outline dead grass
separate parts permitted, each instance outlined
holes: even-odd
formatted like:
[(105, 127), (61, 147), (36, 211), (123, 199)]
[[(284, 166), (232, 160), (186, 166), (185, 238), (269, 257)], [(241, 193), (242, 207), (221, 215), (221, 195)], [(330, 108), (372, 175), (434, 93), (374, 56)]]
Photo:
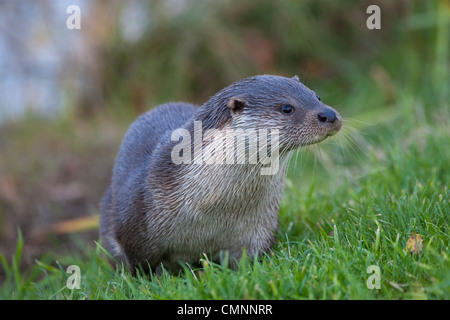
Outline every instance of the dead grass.
[[(23, 255), (23, 268), (27, 267), (38, 257), (45, 253), (51, 245), (52, 251), (57, 252), (62, 247), (65, 252), (76, 246), (65, 233), (64, 229), (57, 229), (58, 223), (78, 218), (89, 217), (98, 214), (98, 203), (108, 184), (116, 153), (125, 129), (109, 118), (105, 117), (87, 120), (77, 119), (67, 119), (49, 120), (29, 116), (23, 121), (0, 126), (0, 251), (8, 258), (12, 256), (15, 250), (18, 227), (22, 231), (25, 243)], [(98, 229), (88, 224), (80, 235), (85, 240), (94, 240), (98, 238)]]

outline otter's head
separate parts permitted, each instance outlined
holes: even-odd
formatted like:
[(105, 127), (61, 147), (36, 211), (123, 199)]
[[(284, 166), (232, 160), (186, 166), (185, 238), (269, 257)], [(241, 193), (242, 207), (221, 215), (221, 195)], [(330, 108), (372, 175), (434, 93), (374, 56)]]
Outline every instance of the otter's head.
[(244, 79), (234, 83), (217, 94), (206, 104), (203, 111), (208, 112), (208, 117), (212, 122), (214, 127), (220, 126), (224, 123), (231, 123), (232, 127), (244, 129), (270, 129), (275, 128), (279, 130), (280, 138), (280, 149), (292, 149), (311, 144), (317, 143), (335, 134), (341, 129), (342, 119), (338, 112), (329, 106), (323, 103), (318, 95), (300, 82), (297, 76), (290, 78), (268, 75), (262, 75)]

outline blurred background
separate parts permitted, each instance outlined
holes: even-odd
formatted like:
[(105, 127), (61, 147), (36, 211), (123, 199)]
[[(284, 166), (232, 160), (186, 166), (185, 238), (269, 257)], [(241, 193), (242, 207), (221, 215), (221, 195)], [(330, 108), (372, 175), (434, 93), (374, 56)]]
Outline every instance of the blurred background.
[[(127, 127), (138, 115), (163, 102), (179, 100), (202, 104), (218, 91), (236, 80), (256, 74), (298, 75), (303, 83), (317, 92), (325, 103), (337, 108), (355, 130), (347, 131), (348, 139), (343, 152), (324, 145), (320, 160), (304, 164), (303, 171), (313, 167), (331, 170), (341, 163), (345, 167), (357, 166), (364, 161), (365, 150), (385, 149), (388, 132), (382, 129), (383, 124), (394, 123), (399, 132), (415, 123), (449, 116), (449, 24), (450, 0), (346, 1), (316, 0), (295, 1), (179, 0), (156, 1), (48, 0), (22, 1), (0, 0), (0, 252), (8, 259), (14, 252), (19, 229), (23, 235), (25, 245), (22, 259), (26, 266), (47, 252), (68, 252), (92, 245), (98, 238), (97, 222), (99, 201), (109, 182), (116, 153)], [(373, 3), (381, 8), (381, 29), (369, 30), (365, 24), (370, 15), (365, 11)], [(70, 5), (79, 5), (81, 17), (81, 29), (68, 29), (66, 23), (71, 14), (66, 11)], [(302, 188), (297, 180), (298, 162), (294, 162), (287, 183)]]

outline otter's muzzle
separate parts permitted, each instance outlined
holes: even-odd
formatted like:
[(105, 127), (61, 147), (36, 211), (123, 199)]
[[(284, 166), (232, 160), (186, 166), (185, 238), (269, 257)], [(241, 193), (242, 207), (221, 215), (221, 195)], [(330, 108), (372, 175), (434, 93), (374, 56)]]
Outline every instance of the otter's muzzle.
[(342, 123), (342, 118), (337, 111), (330, 107), (328, 107), (324, 110), (323, 110), (317, 114), (317, 119), (319, 124), (328, 127), (328, 134), (326, 135), (330, 136), (335, 134), (341, 129)]

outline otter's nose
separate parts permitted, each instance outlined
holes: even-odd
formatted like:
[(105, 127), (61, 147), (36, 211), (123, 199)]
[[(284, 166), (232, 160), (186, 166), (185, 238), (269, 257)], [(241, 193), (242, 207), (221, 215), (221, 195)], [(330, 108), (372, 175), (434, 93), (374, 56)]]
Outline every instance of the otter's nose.
[(328, 110), (318, 113), (318, 119), (320, 123), (333, 123), (337, 120), (337, 116), (335, 111), (331, 110)]

